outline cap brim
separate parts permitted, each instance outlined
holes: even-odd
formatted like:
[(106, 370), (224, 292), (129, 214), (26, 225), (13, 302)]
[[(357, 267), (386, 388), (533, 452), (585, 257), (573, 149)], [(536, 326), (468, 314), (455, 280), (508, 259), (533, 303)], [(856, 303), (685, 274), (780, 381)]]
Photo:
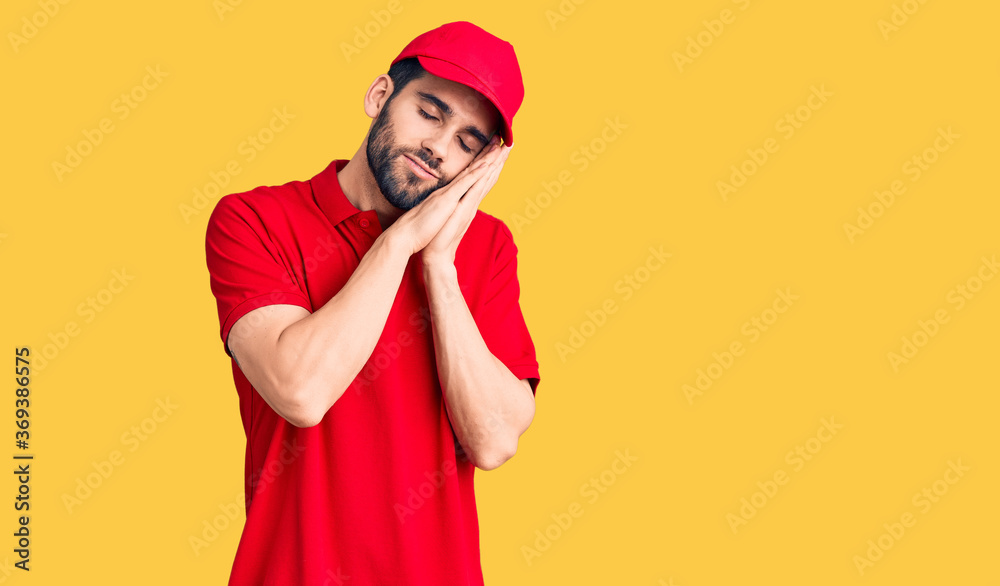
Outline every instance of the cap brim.
[(510, 118), (501, 106), (500, 101), (479, 79), (464, 69), (446, 61), (426, 56), (416, 56), (422, 67), (433, 75), (468, 86), (477, 91), (492, 103), (499, 113), (501, 118), (500, 134), (506, 146), (511, 146), (513, 142), (512, 123)]

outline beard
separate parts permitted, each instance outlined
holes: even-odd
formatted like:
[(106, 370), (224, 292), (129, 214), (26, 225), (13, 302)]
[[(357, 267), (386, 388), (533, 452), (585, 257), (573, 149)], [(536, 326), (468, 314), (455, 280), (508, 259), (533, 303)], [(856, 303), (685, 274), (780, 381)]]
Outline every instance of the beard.
[(389, 120), (391, 98), (376, 118), (369, 132), (367, 148), (367, 159), (369, 168), (381, 193), (390, 204), (399, 209), (410, 210), (436, 190), (449, 183), (443, 176), (436, 183), (428, 185), (429, 181), (416, 176), (403, 159), (404, 154), (410, 155), (413, 159), (421, 161), (429, 168), (437, 172), (437, 163), (429, 160), (423, 151), (396, 146), (393, 124)]

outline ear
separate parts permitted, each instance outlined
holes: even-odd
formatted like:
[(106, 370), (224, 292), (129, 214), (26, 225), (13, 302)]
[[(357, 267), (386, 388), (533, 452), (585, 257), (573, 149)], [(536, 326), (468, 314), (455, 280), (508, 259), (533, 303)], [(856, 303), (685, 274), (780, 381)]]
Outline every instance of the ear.
[(374, 119), (380, 112), (388, 98), (392, 93), (394, 89), (392, 79), (386, 74), (382, 74), (375, 79), (368, 89), (364, 97), (364, 108), (366, 115)]

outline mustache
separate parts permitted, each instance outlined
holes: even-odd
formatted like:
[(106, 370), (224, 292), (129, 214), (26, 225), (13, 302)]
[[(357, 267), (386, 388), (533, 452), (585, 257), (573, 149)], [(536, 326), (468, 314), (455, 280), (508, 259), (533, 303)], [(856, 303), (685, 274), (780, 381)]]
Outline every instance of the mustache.
[(408, 154), (420, 160), (427, 165), (427, 167), (436, 172), (439, 172), (439, 168), (440, 162), (436, 160), (431, 159), (429, 155), (427, 155), (425, 151), (419, 150), (412, 150), (400, 149), (399, 154)]

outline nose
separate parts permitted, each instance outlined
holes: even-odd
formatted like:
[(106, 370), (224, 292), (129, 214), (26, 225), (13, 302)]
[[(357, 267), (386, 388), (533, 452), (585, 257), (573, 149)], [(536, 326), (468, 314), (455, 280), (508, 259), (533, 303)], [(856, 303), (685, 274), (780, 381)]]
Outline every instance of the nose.
[(431, 163), (432, 167), (437, 167), (442, 161), (447, 152), (448, 140), (447, 133), (441, 131), (437, 131), (425, 138), (421, 143), (424, 152), (433, 162)]

